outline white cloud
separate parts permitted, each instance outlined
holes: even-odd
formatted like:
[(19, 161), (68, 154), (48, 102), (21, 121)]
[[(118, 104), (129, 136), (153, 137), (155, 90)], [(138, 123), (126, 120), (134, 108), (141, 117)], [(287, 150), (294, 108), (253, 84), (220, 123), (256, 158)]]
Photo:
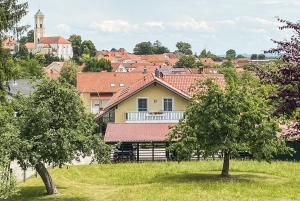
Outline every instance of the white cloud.
[(98, 22), (94, 22), (89, 26), (92, 28), (96, 30), (98, 30), (102, 32), (106, 32), (115, 33), (122, 32), (126, 33), (137, 30), (139, 25), (131, 24), (127, 21), (119, 19), (116, 20), (107, 20)]
[(65, 24), (59, 24), (55, 27), (58, 29), (63, 32), (68, 34), (69, 33), (71, 32), (71, 27), (69, 25)]
[(154, 22), (148, 22), (144, 23), (144, 26), (149, 28), (160, 29), (164, 29), (165, 27), (164, 28), (164, 23), (162, 22), (156, 22), (152, 21)]
[(213, 26), (206, 21), (202, 20), (197, 20), (191, 17), (186, 17), (186, 18), (182, 20), (177, 20), (179, 21), (169, 23), (169, 26), (173, 27), (179, 30), (189, 30), (203, 32), (212, 32), (216, 29)]

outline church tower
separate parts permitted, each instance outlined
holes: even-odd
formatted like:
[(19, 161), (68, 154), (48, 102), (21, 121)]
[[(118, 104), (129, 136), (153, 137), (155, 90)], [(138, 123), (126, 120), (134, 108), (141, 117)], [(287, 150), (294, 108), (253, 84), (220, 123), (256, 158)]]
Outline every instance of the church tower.
[(34, 39), (34, 43), (36, 49), (37, 48), (37, 44), (40, 42), (40, 38), (43, 37), (44, 37), (45, 28), (44, 27), (44, 15), (39, 9), (38, 11), (35, 15), (34, 17), (35, 19)]

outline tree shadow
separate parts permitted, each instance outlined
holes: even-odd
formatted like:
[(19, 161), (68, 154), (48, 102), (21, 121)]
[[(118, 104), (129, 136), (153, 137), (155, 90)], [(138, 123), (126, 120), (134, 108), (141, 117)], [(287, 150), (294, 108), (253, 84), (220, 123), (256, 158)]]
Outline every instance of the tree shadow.
[(217, 182), (226, 183), (230, 182), (247, 183), (254, 183), (260, 180), (263, 180), (269, 177), (266, 175), (258, 175), (243, 173), (227, 176), (229, 177), (223, 177), (219, 174), (215, 173), (182, 173), (180, 174), (170, 174), (157, 176), (154, 180), (156, 181), (154, 182), (169, 183), (212, 183)]
[[(12, 197), (14, 198), (9, 199), (9, 201), (41, 201), (39, 200), (48, 201), (87, 201), (90, 199), (83, 197), (69, 196), (67, 197), (62, 194), (53, 195), (50, 196), (46, 194), (45, 187), (43, 186), (30, 186), (26, 187), (21, 187), (20, 191), (18, 196)], [(58, 185), (58, 190), (65, 189), (64, 187), (59, 187)]]

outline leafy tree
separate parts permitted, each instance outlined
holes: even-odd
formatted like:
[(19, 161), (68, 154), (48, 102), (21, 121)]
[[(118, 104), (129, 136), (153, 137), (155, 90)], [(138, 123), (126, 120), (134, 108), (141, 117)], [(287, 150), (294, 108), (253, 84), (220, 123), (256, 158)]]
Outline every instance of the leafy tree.
[(28, 3), (19, 3), (18, 5), (18, 0), (0, 0), (0, 39), (4, 38), (3, 37), (3, 34), (13, 30), (13, 31), (17, 31), (15, 30), (15, 26), (22, 18), (24, 16), (27, 14)]
[(27, 42), (29, 42), (33, 43), (34, 41), (34, 30), (31, 30), (27, 32)]
[(257, 60), (258, 59), (258, 55), (256, 54), (252, 54), (250, 58), (252, 59), (250, 60)]
[(44, 76), (44, 72), (43, 68), (39, 62), (35, 59), (29, 59), (27, 60), (21, 60), (18, 62), (19, 70), (20, 77), (30, 79), (39, 79), (43, 77)]
[(233, 63), (229, 60), (226, 61), (225, 61), (221, 64), (221, 68), (234, 68), (235, 67)]
[(29, 52), (24, 43), (20, 43), (19, 45), (19, 49), (14, 56), (14, 57), (19, 59), (23, 59), (25, 60), (29, 58), (30, 56)]
[(65, 63), (60, 72), (60, 79), (59, 77), (60, 82), (64, 83), (65, 82), (70, 84), (71, 85), (75, 86), (76, 84), (76, 78), (78, 69), (78, 65), (75, 63), (71, 61), (70, 61), (66, 63)]
[(46, 67), (47, 66), (51, 64), (53, 62), (57, 62), (62, 60), (59, 57), (55, 56), (52, 54), (37, 53), (34, 55), (34, 59), (36, 59), (41, 65)]
[(232, 49), (229, 49), (226, 53), (226, 59), (231, 60), (235, 59), (236, 55), (236, 51)]
[(149, 40), (148, 42), (143, 42), (136, 44), (134, 50), (133, 49), (134, 53), (134, 54), (139, 55), (149, 55), (154, 53), (153, 51), (152, 44)]
[(265, 54), (259, 54), (258, 57), (259, 60), (265, 60), (266, 58)]
[(282, 152), (287, 152), (291, 150), (285, 146), (285, 142), (277, 138), (277, 134), (280, 130), (277, 121), (271, 117), (270, 112), (272, 108), (261, 91), (260, 84), (251, 80), (255, 79), (249, 74), (244, 74), (240, 76), (236, 74), (229, 74), (230, 79), (227, 79), (227, 85), (224, 89), (219, 86), (212, 80), (207, 80), (198, 86), (199, 92), (195, 94), (187, 107), (185, 119), (175, 126), (170, 135), (171, 140), (178, 140), (171, 146), (171, 150), (175, 151), (178, 157), (178, 161), (190, 158), (193, 150), (202, 150), (205, 157), (221, 151), (222, 151), (224, 159), (221, 176), (229, 176), (229, 164), (230, 158), (238, 154), (239, 151), (250, 151), (256, 159), (270, 161), (275, 153)]
[(111, 62), (108, 60), (103, 58), (98, 60), (98, 59), (95, 58), (91, 58), (87, 60), (85, 64), (85, 68), (82, 70), (85, 72), (97, 72), (106, 71), (111, 72), (112, 70)]
[(16, 181), (15, 179), (8, 170), (8, 166), (11, 159), (15, 153), (19, 150), (19, 145), (22, 143), (18, 139), (19, 130), (17, 128), (13, 110), (10, 104), (3, 100), (0, 104), (0, 161), (0, 200), (7, 199), (14, 195), (18, 192), (16, 185)]
[(86, 113), (83, 104), (74, 87), (68, 84), (63, 84), (56, 80), (45, 80), (38, 84), (36, 90), (28, 99), (24, 99), (20, 105), (18, 119), (20, 130), (20, 139), (27, 145), (22, 147), (22, 151), (18, 152), (17, 159), (24, 169), (29, 166), (33, 166), (41, 177), (45, 185), (48, 195), (57, 193), (57, 189), (52, 178), (47, 169), (47, 165), (57, 166), (61, 167), (67, 163), (71, 163), (73, 159), (82, 156), (90, 155), (92, 150), (99, 140), (98, 136), (93, 136), (95, 125), (92, 115)]
[(206, 58), (207, 57), (207, 53), (206, 49), (203, 49), (200, 54), (199, 57), (202, 58)]
[(196, 61), (194, 56), (190, 55), (185, 55), (183, 56), (179, 59), (175, 65), (176, 68), (192, 68), (196, 67)]
[(92, 57), (96, 56), (96, 53), (97, 51), (95, 46), (91, 40), (85, 40), (87, 41), (83, 41), (81, 45), (81, 52), (84, 54), (88, 54)]
[(159, 41), (157, 40), (153, 43), (152, 47), (154, 55), (155, 54), (161, 54), (168, 53), (170, 52), (168, 48), (162, 45), (163, 44)]
[(193, 53), (191, 49), (192, 47), (189, 43), (180, 41), (181, 42), (177, 42), (176, 47), (177, 47), (177, 51), (186, 55), (192, 55)]
[(244, 56), (239, 54), (239, 55), (236, 56), (236, 60), (237, 59), (247, 58)]
[(78, 62), (82, 54), (82, 48), (81, 46), (82, 40), (80, 35), (72, 35), (69, 37), (69, 41), (72, 43), (73, 53), (73, 59), (77, 62)]
[(260, 66), (256, 68), (256, 72), (263, 82), (272, 83), (278, 85), (278, 90), (271, 98), (275, 100), (279, 101), (278, 106), (274, 113), (276, 115), (284, 114), (290, 119), (294, 122), (293, 125), (294, 131), (289, 132), (291, 136), (300, 134), (300, 115), (299, 111), (300, 105), (300, 63), (299, 59), (300, 55), (300, 22), (295, 23), (281, 19), (278, 19), (279, 22), (284, 24), (278, 29), (282, 30), (286, 30), (285, 29), (293, 31), (296, 34), (292, 36), (290, 40), (280, 41), (273, 41), (278, 46), (264, 53), (271, 53), (279, 55), (282, 62), (277, 62), (276, 65), (269, 68), (265, 68), (265, 66)]

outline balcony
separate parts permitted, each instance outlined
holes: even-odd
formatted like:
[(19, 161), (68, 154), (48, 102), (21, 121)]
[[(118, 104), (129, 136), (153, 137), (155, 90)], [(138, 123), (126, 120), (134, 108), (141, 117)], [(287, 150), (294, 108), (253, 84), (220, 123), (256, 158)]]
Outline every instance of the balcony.
[(184, 118), (184, 111), (165, 111), (161, 112), (127, 112), (126, 115), (126, 119), (127, 123), (150, 123), (175, 122), (175, 123), (179, 121), (180, 119)]

